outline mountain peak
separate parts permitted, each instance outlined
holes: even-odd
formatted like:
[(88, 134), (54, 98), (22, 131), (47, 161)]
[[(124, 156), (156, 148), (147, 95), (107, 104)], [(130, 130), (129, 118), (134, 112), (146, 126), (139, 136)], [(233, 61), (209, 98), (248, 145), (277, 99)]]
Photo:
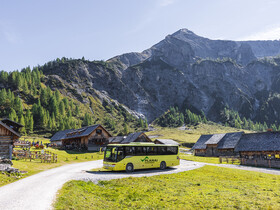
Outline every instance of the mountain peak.
[(195, 33), (190, 30), (189, 30), (185, 28), (181, 29), (172, 34), (172, 36), (181, 35), (187, 36), (185, 35), (189, 36), (191, 35), (192, 36), (197, 36)]

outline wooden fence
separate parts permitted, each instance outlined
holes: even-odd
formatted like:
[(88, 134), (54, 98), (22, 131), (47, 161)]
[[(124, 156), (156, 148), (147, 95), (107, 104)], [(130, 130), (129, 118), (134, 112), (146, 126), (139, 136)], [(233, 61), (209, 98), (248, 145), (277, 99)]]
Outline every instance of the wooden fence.
[(222, 163), (224, 162), (234, 164), (235, 163), (240, 164), (240, 158), (239, 157), (229, 156), (223, 156), (225, 157), (220, 156), (219, 158), (219, 162)]
[(33, 160), (40, 160), (42, 164), (44, 162), (51, 163), (51, 162), (53, 163), (57, 162), (57, 154), (49, 152), (50, 151), (44, 151), (43, 153), (40, 151), (34, 151), (18, 150), (14, 150), (13, 153), (14, 156), (19, 159), (23, 159), (32, 161)]

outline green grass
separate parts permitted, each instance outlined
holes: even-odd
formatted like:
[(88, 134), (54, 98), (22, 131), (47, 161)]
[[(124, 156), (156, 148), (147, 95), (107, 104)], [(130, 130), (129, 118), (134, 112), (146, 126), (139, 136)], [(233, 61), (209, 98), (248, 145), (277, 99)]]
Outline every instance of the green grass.
[(160, 137), (152, 138), (153, 140), (157, 138), (162, 139), (172, 139), (180, 143), (195, 143), (202, 134), (211, 134), (218, 133), (237, 132), (244, 131), (247, 133), (253, 131), (248, 131), (240, 129), (233, 128), (231, 127), (226, 127), (218, 124), (212, 123), (208, 123), (210, 124), (200, 124), (196, 126), (190, 126), (185, 130), (181, 130), (177, 128), (161, 127), (155, 126), (156, 131), (151, 131), (146, 133), (147, 135), (152, 136), (158, 136)]
[[(88, 153), (74, 151), (68, 150), (70, 151), (61, 150), (50, 148), (46, 148), (43, 150), (51, 151), (49, 152), (55, 153), (58, 155), (58, 159), (57, 163), (43, 163), (42, 164), (40, 160), (32, 160), (30, 163), (30, 160), (13, 160), (13, 167), (16, 168), (20, 169), (21, 171), (25, 171), (29, 172), (23, 175), (19, 177), (12, 175), (10, 177), (5, 174), (0, 174), (0, 186), (2, 186), (6, 184), (8, 184), (17, 180), (46, 170), (67, 164), (94, 160), (103, 159), (103, 153), (95, 152), (86, 152)], [(40, 139), (40, 144), (42, 140), (44, 144), (50, 141), (48, 139)], [(32, 147), (31, 150), (34, 151), (41, 151), (41, 149), (37, 150)], [(29, 140), (31, 139), (27, 139), (25, 140)], [(37, 137), (36, 140), (38, 139)]]
[(217, 164), (221, 163), (219, 161), (219, 157), (203, 157), (191, 155), (185, 154), (180, 154), (180, 159), (182, 159), (190, 161), (202, 162), (209, 163)]
[(120, 179), (108, 181), (99, 181), (98, 185), (91, 182), (75, 181), (71, 181), (65, 184), (59, 192), (57, 199), (54, 205), (55, 209), (199, 209), (203, 208), (210, 209), (216, 208), (221, 209), (280, 209), (280, 203), (279, 197), (280, 193), (280, 176), (234, 169), (222, 168), (211, 166), (206, 166), (195, 170), (174, 174), (149, 177)]

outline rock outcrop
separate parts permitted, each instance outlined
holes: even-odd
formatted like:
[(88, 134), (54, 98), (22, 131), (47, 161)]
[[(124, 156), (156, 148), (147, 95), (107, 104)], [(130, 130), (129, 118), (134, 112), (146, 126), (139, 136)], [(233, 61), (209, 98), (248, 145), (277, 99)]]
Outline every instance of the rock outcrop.
[(271, 123), (278, 122), (280, 111), (276, 104), (280, 101), (280, 59), (276, 57), (270, 58), (280, 53), (280, 41), (244, 41), (212, 40), (201, 37), (186, 29), (181, 29), (148, 49), (140, 53), (127, 53), (110, 59), (106, 62), (94, 62), (78, 60), (74, 66), (66, 64), (48, 69), (44, 69), (44, 73), (56, 80), (63, 80), (76, 90), (81, 90), (92, 94), (101, 93), (123, 104), (136, 113), (140, 113), (146, 116), (149, 121), (153, 120), (164, 112), (171, 106), (175, 105), (183, 109), (188, 108), (195, 112), (203, 111), (211, 120), (219, 121), (219, 113), (226, 106), (239, 112), (242, 116), (255, 120)]

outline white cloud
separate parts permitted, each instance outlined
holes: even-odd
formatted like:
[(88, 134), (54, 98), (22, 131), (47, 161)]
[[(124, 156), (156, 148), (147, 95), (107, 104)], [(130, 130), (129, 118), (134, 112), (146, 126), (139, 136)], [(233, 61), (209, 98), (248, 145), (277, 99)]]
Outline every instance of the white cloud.
[(278, 27), (274, 27), (252, 34), (251, 35), (239, 38), (238, 40), (279, 40), (280, 38), (280, 26), (276, 26)]

